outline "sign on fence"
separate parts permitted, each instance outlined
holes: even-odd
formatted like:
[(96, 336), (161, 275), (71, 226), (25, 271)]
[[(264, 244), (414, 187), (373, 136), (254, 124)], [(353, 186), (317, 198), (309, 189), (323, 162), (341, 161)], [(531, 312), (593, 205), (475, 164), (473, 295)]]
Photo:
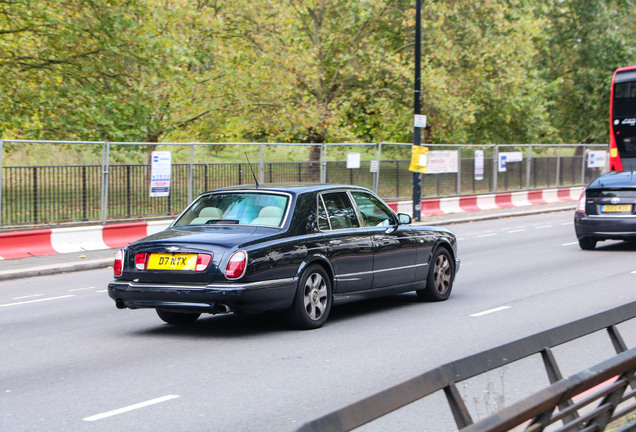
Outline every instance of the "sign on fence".
[(523, 156), (522, 152), (500, 152), (499, 155), (499, 167), (498, 172), (506, 172), (507, 168), (507, 163), (514, 162), (520, 162), (523, 160)]
[(458, 151), (454, 150), (443, 150), (441, 151), (429, 151), (428, 160), (427, 173), (431, 174), (446, 173), (458, 173)]
[(152, 154), (151, 173), (150, 196), (153, 197), (169, 196), (170, 192), (171, 172), (171, 151), (153, 151)]
[(484, 179), (484, 154), (483, 150), (476, 150), (475, 153), (474, 174), (474, 178), (476, 181), (480, 181)]
[(349, 169), (358, 169), (360, 168), (361, 158), (361, 154), (359, 153), (347, 153), (347, 158), (346, 167)]
[(587, 168), (605, 168), (607, 161), (607, 151), (589, 151), (588, 155), (588, 159)]

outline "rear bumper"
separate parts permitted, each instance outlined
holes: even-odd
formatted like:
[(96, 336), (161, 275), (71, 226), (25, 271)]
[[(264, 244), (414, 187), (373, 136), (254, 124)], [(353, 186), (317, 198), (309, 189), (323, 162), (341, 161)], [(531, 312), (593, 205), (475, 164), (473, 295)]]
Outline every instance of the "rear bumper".
[(163, 284), (113, 280), (108, 286), (108, 294), (115, 302), (118, 308), (138, 309), (143, 308), (156, 308), (187, 312), (214, 313), (230, 311), (262, 311), (276, 309), (285, 309), (291, 307), (297, 285), (297, 279), (292, 278), (239, 284), (213, 284), (209, 285), (191, 284)]
[(609, 217), (589, 216), (576, 212), (574, 219), (575, 231), (578, 238), (594, 238), (600, 240), (610, 239), (621, 240), (631, 240), (636, 239), (636, 217)]

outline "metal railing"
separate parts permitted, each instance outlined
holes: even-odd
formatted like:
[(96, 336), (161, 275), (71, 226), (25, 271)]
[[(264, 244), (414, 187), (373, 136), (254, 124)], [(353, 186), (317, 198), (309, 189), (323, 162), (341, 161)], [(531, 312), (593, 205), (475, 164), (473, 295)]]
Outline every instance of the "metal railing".
[[(171, 191), (168, 197), (149, 197), (150, 167), (145, 161), (120, 162), (134, 157), (130, 149), (136, 146), (149, 147), (149, 143), (72, 142), (16, 141), (0, 140), (0, 162), (2, 169), (0, 180), (0, 229), (94, 222), (105, 224), (109, 221), (169, 217), (179, 213), (198, 194), (219, 187), (253, 182), (252, 169), (261, 183), (295, 182), (320, 182), (353, 184), (368, 187), (387, 200), (412, 199), (413, 175), (409, 170), (411, 145), (396, 143), (358, 144), (324, 144), (319, 146), (319, 161), (306, 161), (306, 152), (300, 152), (302, 160), (281, 162), (270, 159), (313, 145), (304, 144), (218, 143), (154, 143), (158, 148), (171, 150), (175, 155), (171, 170)], [(607, 148), (599, 145), (525, 145), (509, 146), (446, 145), (430, 146), (431, 150), (450, 150), (457, 153), (457, 171), (423, 175), (422, 190), (423, 197), (437, 197), (583, 185), (600, 174), (601, 169), (585, 167), (586, 153), (590, 150)], [(86, 154), (84, 163), (20, 166), (13, 163), (11, 157), (28, 145), (31, 151), (51, 156), (48, 161), (60, 160), (69, 155)], [(232, 163), (207, 162), (211, 152), (221, 147), (236, 146), (251, 152), (252, 166), (246, 162)], [(508, 150), (522, 150), (524, 161), (509, 163), (505, 172), (498, 171), (496, 155)], [(360, 168), (351, 169), (343, 158), (347, 152), (361, 152)], [(484, 164), (481, 179), (475, 175), (475, 153), (478, 149), (484, 153)], [(278, 148), (278, 153), (264, 151)]]
[[(616, 326), (636, 317), (636, 301), (620, 307), (542, 332), (442, 366), (305, 424), (299, 428), (298, 432), (327, 432), (348, 431), (369, 423), (410, 404), (438, 392), (443, 392), (454, 418), (457, 428), (466, 432), (490, 432), (507, 431), (522, 425), (526, 431), (540, 432), (550, 425), (560, 432), (571, 431), (603, 431), (612, 420), (626, 419), (622, 430), (636, 430), (636, 419), (626, 417), (636, 409), (636, 396), (634, 378), (636, 367), (636, 348), (628, 349)], [(458, 383), (537, 354), (541, 356), (548, 377), (552, 385), (478, 422), (474, 422), (458, 389)], [(561, 375), (560, 369), (553, 354), (553, 348), (598, 331), (606, 331), (618, 355), (565, 379)], [(574, 403), (575, 397), (589, 391)], [(561, 427), (555, 424), (562, 421)]]

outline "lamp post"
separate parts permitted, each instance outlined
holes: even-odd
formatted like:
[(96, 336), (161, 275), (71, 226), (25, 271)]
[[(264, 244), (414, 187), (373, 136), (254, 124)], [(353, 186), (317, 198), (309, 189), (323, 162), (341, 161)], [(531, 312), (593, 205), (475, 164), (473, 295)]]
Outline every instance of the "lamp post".
[[(415, 55), (414, 84), (414, 117), (421, 114), (421, 0), (416, 0), (415, 44)], [(421, 193), (422, 175), (418, 172), (413, 172), (413, 207), (412, 212), (414, 220), (421, 221)], [(413, 146), (421, 146), (421, 128), (414, 125), (413, 138)]]

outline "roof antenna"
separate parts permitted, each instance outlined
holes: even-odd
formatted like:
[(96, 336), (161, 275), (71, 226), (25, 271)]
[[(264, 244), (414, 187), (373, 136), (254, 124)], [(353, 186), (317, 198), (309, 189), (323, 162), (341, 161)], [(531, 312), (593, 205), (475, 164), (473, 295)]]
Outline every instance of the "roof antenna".
[(245, 155), (248, 162), (248, 164), (252, 173), (256, 185), (256, 189), (260, 188), (259, 187), (259, 184), (255, 174), (251, 163), (248, 157), (246, 152), (244, 152)]

